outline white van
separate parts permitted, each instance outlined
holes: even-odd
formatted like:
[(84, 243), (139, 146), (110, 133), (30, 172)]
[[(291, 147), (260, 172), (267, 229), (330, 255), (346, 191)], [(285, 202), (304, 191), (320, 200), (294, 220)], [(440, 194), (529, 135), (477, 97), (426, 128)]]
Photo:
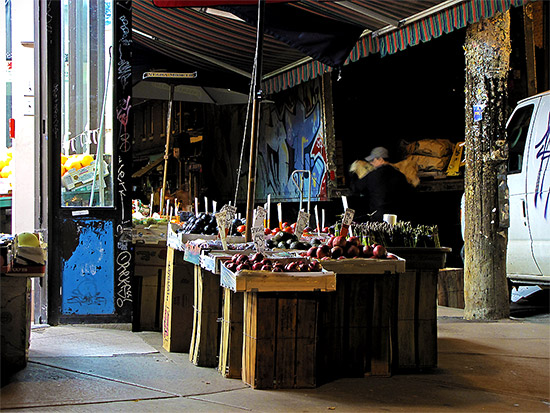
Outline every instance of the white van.
[(510, 225), (508, 233), (507, 264), (507, 277), (512, 286), (537, 285), (543, 287), (550, 288), (550, 91), (519, 101), (506, 125), (509, 150), (507, 185), (509, 189)]

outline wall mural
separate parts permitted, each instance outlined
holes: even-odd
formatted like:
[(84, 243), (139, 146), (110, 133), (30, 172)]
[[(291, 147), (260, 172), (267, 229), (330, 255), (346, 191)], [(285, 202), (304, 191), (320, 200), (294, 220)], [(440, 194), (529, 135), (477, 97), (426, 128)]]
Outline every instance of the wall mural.
[[(326, 142), (324, 131), (323, 111), (320, 79), (316, 79), (275, 96), (276, 103), (263, 102), (258, 147), (256, 198), (257, 202), (265, 202), (269, 193), (273, 201), (299, 201), (300, 193), (290, 176), (294, 170), (304, 170), (311, 171), (311, 201), (327, 200), (327, 182), (328, 172)], [(219, 117), (232, 120), (223, 127), (224, 121), (209, 122), (218, 126), (208, 132), (217, 143), (210, 152), (213, 158), (210, 181), (219, 189), (211, 192), (233, 200), (242, 144), (243, 122), (236, 120), (236, 111), (232, 108)], [(238, 202), (246, 202), (249, 153), (249, 145), (244, 150), (243, 164), (239, 181)], [(304, 199), (307, 199), (309, 184), (308, 179), (304, 179)], [(245, 117), (245, 108), (239, 112), (239, 120)]]
[[(293, 171), (300, 170), (311, 171), (311, 200), (323, 200), (327, 198), (327, 178), (328, 170), (324, 131), (322, 103), (320, 89), (320, 81), (316, 80), (298, 88), (292, 93), (287, 93), (282, 102), (278, 104), (266, 104), (263, 112), (261, 135), (257, 165), (257, 178), (256, 199), (266, 199), (268, 194), (272, 194), (272, 200), (299, 200), (300, 193), (298, 188), (291, 178)], [(309, 185), (308, 179), (304, 179), (303, 198), (307, 197)], [(295, 176), (296, 181), (300, 176)]]

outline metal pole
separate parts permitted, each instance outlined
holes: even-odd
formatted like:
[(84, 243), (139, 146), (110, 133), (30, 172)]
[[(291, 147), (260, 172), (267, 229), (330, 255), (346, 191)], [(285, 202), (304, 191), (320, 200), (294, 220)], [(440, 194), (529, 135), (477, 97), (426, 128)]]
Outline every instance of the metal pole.
[[(168, 163), (170, 146), (171, 132), (171, 122), (172, 106), (174, 94), (175, 85), (171, 83), (169, 91), (169, 97), (167, 118), (166, 135), (166, 143), (164, 159), (163, 184), (161, 193), (161, 197), (164, 198), (166, 191), (166, 186)], [(164, 204), (164, 200), (165, 199), (160, 199), (159, 204), (160, 209), (159, 211), (160, 215), (163, 215)]]
[(255, 198), (256, 170), (257, 146), (260, 118), (260, 108), (261, 94), (260, 90), (261, 86), (262, 70), (263, 44), (264, 18), (265, 0), (258, 0), (257, 37), (255, 60), (254, 93), (252, 115), (251, 138), (250, 151), (249, 174), (247, 197), (246, 224), (246, 242), (251, 242), (251, 230)]

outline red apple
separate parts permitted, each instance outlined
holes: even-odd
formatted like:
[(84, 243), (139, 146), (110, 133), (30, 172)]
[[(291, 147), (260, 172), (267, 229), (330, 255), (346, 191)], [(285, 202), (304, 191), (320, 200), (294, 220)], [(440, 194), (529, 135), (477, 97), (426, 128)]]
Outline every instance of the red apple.
[(373, 251), (373, 256), (377, 258), (386, 258), (387, 252), (384, 246), (380, 245), (376, 245), (376, 246)]

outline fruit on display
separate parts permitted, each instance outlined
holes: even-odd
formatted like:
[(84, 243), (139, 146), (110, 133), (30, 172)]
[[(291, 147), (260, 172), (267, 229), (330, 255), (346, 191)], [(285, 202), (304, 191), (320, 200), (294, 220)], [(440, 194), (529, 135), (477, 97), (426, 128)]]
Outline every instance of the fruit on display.
[(316, 258), (320, 260), (355, 258), (392, 259), (398, 259), (395, 255), (388, 253), (386, 249), (383, 245), (375, 243), (371, 245), (363, 245), (360, 238), (352, 235), (348, 238), (341, 236), (333, 236), (327, 240), (326, 244), (315, 245), (310, 248), (305, 255), (309, 257)]
[(11, 163), (12, 161), (12, 152), (7, 152), (4, 156), (0, 158), (0, 178), (9, 178), (12, 174), (13, 172)]
[(22, 232), (17, 235), (17, 241), (19, 246), (24, 247), (38, 247), (40, 246), (40, 242), (38, 238), (37, 238), (35, 234), (27, 232)]
[(62, 176), (70, 170), (70, 169), (79, 170), (90, 165), (94, 161), (94, 157), (92, 155), (84, 154), (74, 154), (68, 156), (61, 154), (61, 174)]
[(203, 212), (196, 216), (194, 215), (189, 218), (184, 225), (178, 232), (182, 232), (188, 234), (193, 234), (214, 235), (218, 234), (218, 229), (216, 219), (214, 215), (207, 213)]
[(323, 270), (318, 260), (290, 259), (280, 260), (267, 258), (261, 253), (257, 252), (249, 256), (245, 254), (236, 254), (229, 260), (224, 263), (224, 266), (231, 271), (236, 272), (244, 270), (279, 272), (319, 272)]
[[(294, 234), (289, 231), (282, 230), (275, 233), (271, 238), (266, 240), (266, 244), (267, 248), (272, 249), (287, 249), (308, 250), (312, 245), (311, 243), (307, 242), (300, 241), (298, 237)], [(284, 229), (292, 227), (288, 226)]]

